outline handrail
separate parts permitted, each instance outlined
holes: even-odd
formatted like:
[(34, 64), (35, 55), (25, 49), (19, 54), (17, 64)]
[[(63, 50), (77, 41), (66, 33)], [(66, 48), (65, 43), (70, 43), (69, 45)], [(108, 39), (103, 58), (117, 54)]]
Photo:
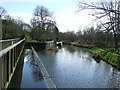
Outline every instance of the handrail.
[(25, 38), (20, 41), (4, 49), (0, 51), (0, 57), (7, 53), (8, 51), (12, 49), (25, 40)]
[(19, 38), (14, 38), (16, 39), (10, 39), (4, 40), (0, 40), (0, 43), (5, 42), (17, 40), (19, 40)]

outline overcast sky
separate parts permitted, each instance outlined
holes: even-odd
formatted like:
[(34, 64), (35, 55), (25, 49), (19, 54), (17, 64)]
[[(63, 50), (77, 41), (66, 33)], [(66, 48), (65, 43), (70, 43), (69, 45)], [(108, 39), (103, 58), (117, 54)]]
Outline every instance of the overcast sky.
[(8, 13), (12, 16), (14, 16), (14, 18), (18, 18), (18, 17), (22, 19), (23, 19), (24, 22), (29, 23), (30, 23), (30, 19), (32, 18), (33, 12), (37, 4), (38, 5), (42, 5), (47, 8), (50, 10), (48, 11), (53, 11), (54, 13), (54, 17), (57, 23), (57, 28), (58, 26), (59, 31), (63, 32), (68, 31), (72, 31), (74, 30), (75, 32), (78, 31), (79, 28), (83, 28), (82, 29), (91, 25), (93, 17), (92, 17), (88, 15), (88, 11), (84, 11), (76, 13), (77, 9), (78, 11), (78, 7), (76, 1), (77, 0), (35, 0), (37, 1), (33, 0), (9, 0), (11, 1), (7, 0), (1, 0), (0, 5), (1, 6), (6, 9)]

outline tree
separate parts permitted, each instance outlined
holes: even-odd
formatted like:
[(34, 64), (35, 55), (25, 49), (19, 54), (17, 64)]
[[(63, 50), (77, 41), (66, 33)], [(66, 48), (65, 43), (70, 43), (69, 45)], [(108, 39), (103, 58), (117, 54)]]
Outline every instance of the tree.
[[(43, 6), (36, 6), (35, 10), (34, 11), (34, 16), (31, 20), (32, 29), (31, 33), (32, 31), (31, 35), (33, 39), (42, 40), (49, 40), (53, 39), (51, 40), (55, 39), (56, 35), (55, 34), (57, 29), (58, 31), (58, 27), (56, 30), (56, 23), (52, 16), (53, 16), (53, 13), (48, 10), (48, 9)], [(33, 35), (36, 33), (37, 36)]]
[(77, 36), (74, 31), (66, 31), (68, 32), (60, 33), (60, 39), (63, 40), (70, 42), (76, 41), (77, 40)]
[(34, 18), (32, 19), (35, 25), (36, 25), (42, 28), (43, 31), (44, 29), (45, 23), (48, 23), (49, 22), (48, 18), (51, 18), (53, 14), (53, 13), (48, 10), (48, 9), (43, 6), (36, 6), (35, 10), (34, 11)]
[(25, 34), (25, 32), (23, 28), (23, 24), (26, 24), (20, 19), (15, 19), (8, 15), (8, 16), (5, 17), (2, 21), (2, 32), (3, 36), (2, 34), (3, 37), (1, 38), (5, 39), (16, 38), (23, 38), (23, 37)]
[(6, 11), (3, 7), (1, 7), (0, 5), (0, 17), (1, 19), (4, 15), (5, 17)]
[[(96, 21), (97, 20), (99, 19), (101, 24), (103, 28), (106, 32), (112, 32), (114, 37), (114, 43), (116, 50), (118, 47), (118, 37), (120, 34), (120, 1), (118, 0), (106, 0), (102, 1), (102, 0), (96, 3), (92, 3), (94, 2), (89, 3), (81, 1), (78, 1), (79, 8), (78, 12), (79, 11), (86, 9), (92, 10), (92, 12), (91, 15), (96, 17)], [(95, 12), (93, 12), (94, 9)], [(103, 19), (104, 17), (104, 21)]]

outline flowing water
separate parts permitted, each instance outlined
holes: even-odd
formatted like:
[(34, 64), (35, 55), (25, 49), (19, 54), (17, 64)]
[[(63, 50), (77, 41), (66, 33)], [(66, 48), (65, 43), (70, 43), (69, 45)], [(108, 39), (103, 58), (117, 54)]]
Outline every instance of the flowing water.
[(39, 70), (37, 60), (35, 60), (32, 54), (32, 50), (30, 49), (25, 49), (25, 53), (24, 54), (20, 60), (17, 66), (13, 77), (11, 82), (9, 86), (9, 88), (47, 88), (47, 87), (43, 78), (42, 73), (41, 75), (41, 70)]
[(57, 51), (39, 51), (37, 52), (39, 56), (42, 61), (48, 72), (52, 78), (53, 82), (56, 84), (57, 88), (120, 88), (120, 71), (114, 68), (110, 65), (103, 61), (97, 62), (93, 59), (91, 54), (84, 48), (80, 48), (72, 46), (63, 46), (62, 48)]
[[(57, 88), (120, 88), (120, 71), (114, 68), (110, 65), (103, 61), (97, 62), (92, 58), (92, 54), (89, 53), (87, 49), (83, 48), (80, 48), (72, 46), (63, 46), (62, 48), (57, 51), (39, 51), (37, 52), (46, 69), (52, 78), (53, 81)], [(10, 85), (10, 88), (47, 88), (39, 67), (38, 62), (39, 61), (35, 60), (32, 54), (32, 50), (30, 49), (26, 49), (25, 52), (24, 58), (20, 60), (19, 64), (16, 69), (15, 74), (12, 81)]]

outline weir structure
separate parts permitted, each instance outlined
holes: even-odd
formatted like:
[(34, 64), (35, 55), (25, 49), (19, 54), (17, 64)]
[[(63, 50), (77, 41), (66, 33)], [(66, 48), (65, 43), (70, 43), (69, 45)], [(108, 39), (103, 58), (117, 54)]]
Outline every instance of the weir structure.
[(49, 74), (44, 66), (44, 65), (40, 59), (37, 53), (33, 47), (31, 47), (33, 53), (34, 59), (36, 59), (38, 61), (38, 65), (39, 69), (41, 72), (46, 84), (47, 88), (49, 88), (51, 90), (57, 90), (57, 88), (53, 81), (52, 82), (52, 78)]

